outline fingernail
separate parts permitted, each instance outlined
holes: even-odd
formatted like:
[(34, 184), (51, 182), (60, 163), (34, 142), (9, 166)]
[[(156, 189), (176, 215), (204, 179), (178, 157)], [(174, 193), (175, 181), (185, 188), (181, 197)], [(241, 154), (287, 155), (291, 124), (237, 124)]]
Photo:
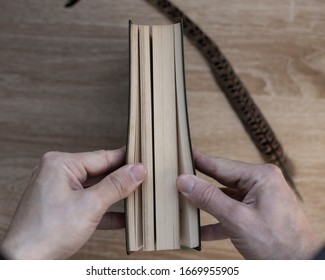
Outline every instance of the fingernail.
[(130, 170), (131, 173), (134, 179), (138, 182), (144, 181), (143, 180), (145, 176), (146, 176), (147, 172), (146, 168), (141, 164), (134, 164)]
[(188, 195), (192, 192), (195, 182), (191, 176), (189, 175), (181, 175), (178, 179), (177, 181), (178, 189), (183, 193)]

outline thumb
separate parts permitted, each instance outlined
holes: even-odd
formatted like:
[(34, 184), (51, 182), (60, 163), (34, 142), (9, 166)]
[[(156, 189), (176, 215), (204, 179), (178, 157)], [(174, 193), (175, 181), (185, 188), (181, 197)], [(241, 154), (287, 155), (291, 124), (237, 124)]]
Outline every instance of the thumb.
[(180, 175), (177, 180), (177, 184), (179, 191), (197, 207), (207, 212), (212, 215), (216, 218), (222, 223), (226, 225), (232, 224), (236, 223), (236, 220), (239, 219), (242, 206), (238, 201), (232, 199), (225, 194), (218, 188), (214, 185), (200, 178), (193, 175)]
[(104, 203), (104, 207), (108, 208), (113, 204), (124, 198), (128, 196), (141, 184), (145, 177), (147, 173), (146, 169), (140, 162), (135, 164), (131, 164), (124, 166), (113, 172), (107, 176), (98, 183), (92, 188), (101, 198)]

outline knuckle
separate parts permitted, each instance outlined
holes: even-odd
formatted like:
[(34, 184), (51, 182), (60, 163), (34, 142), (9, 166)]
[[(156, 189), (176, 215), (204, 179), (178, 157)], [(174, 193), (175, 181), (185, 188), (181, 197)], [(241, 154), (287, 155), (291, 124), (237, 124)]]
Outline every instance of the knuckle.
[(113, 173), (108, 176), (108, 177), (112, 185), (115, 189), (119, 197), (122, 198), (126, 197), (128, 194), (129, 187), (128, 180), (125, 178), (116, 174)]
[(50, 152), (48, 152), (43, 155), (40, 162), (40, 170), (44, 170), (42, 169), (54, 171), (62, 170), (62, 168), (71, 165), (71, 160), (67, 153), (52, 151)]
[(273, 164), (264, 164), (260, 170), (260, 173), (256, 176), (261, 184), (260, 185), (265, 189), (270, 188), (268, 189), (274, 190), (274, 188), (278, 188), (286, 182), (286, 181), (283, 174), (281, 169), (277, 166)]
[(213, 165), (212, 167), (211, 165), (210, 171), (210, 175), (214, 178), (218, 175), (218, 171), (217, 166)]
[(284, 177), (281, 169), (277, 166), (273, 164), (265, 164), (264, 167), (264, 172), (266, 179), (267, 179), (272, 182), (282, 182), (284, 179)]
[(51, 152), (47, 152), (42, 156), (41, 161), (42, 164), (47, 164), (57, 162), (61, 160), (62, 160), (62, 155), (64, 154), (59, 152), (53, 151), (49, 151)]
[(109, 171), (110, 169), (110, 172), (113, 168), (113, 161), (110, 154), (105, 150), (101, 150), (100, 152), (102, 153), (107, 165)]
[(202, 209), (207, 209), (213, 202), (213, 200), (216, 194), (215, 190), (215, 186), (214, 186), (210, 184), (205, 187), (200, 189), (200, 190), (197, 194), (193, 194), (196, 196), (196, 202), (198, 207)]
[(265, 164), (264, 167), (266, 172), (271, 175), (275, 176), (279, 176), (283, 174), (282, 173), (281, 169), (277, 166), (273, 164)]

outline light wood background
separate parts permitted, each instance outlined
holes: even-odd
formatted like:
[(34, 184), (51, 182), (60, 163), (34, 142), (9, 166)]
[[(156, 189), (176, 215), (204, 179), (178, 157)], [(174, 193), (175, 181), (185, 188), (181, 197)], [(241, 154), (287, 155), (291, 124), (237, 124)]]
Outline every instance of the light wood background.
[[(75, 152), (115, 148), (124, 145), (126, 136), (128, 85), (128, 19), (137, 23), (163, 23), (170, 22), (143, 0), (84, 0), (72, 10), (63, 9), (64, 1), (42, 0), (0, 1), (0, 240), (3, 238), (32, 170), (44, 152), (51, 150)], [(304, 200), (303, 207), (314, 229), (323, 241), (325, 236), (325, 23), (325, 1), (321, 0), (227, 0), (174, 0), (174, 2), (205, 30), (219, 45), (229, 59), (274, 129), (296, 168), (295, 180)], [(207, 154), (261, 164), (261, 158), (215, 82), (205, 61), (191, 44), (185, 39), (186, 79), (187, 83), (191, 130), (194, 146)], [(129, 256), (125, 255), (124, 231), (97, 232), (73, 258), (78, 259), (123, 259), (152, 258), (234, 259), (241, 258), (229, 241), (203, 242), (202, 252), (179, 251), (144, 254), (136, 253)], [(202, 224), (214, 222), (213, 218), (202, 212)]]

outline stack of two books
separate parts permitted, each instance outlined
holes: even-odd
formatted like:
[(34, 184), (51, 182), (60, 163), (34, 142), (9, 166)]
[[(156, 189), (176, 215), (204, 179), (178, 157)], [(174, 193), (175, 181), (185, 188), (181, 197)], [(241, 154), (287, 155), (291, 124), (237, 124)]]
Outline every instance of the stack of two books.
[(130, 88), (127, 163), (141, 162), (145, 165), (148, 171), (147, 177), (140, 187), (126, 199), (126, 243), (128, 252), (136, 251), (141, 249), (145, 251), (178, 249), (182, 246), (199, 249), (200, 245), (199, 227), (200, 227), (199, 211), (177, 191), (176, 180), (179, 174), (194, 174), (195, 170), (193, 164), (188, 119), (185, 84), (182, 24), (149, 26), (145, 25), (135, 25), (130, 22), (129, 36), (130, 48)]

